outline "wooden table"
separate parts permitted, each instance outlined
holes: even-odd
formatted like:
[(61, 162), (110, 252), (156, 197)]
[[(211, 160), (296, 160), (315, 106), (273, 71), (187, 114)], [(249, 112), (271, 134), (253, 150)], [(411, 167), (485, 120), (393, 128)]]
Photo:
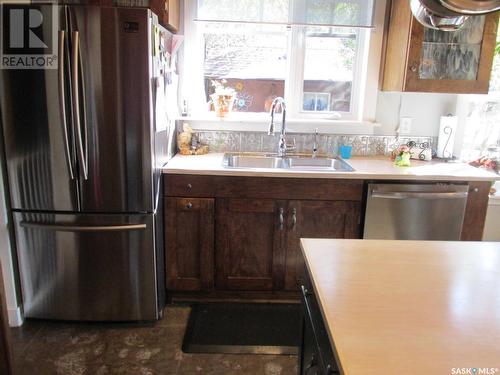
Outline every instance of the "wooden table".
[[(499, 374), (500, 362), (500, 243), (411, 241), (302, 239), (301, 243), (307, 266), (332, 346), (344, 374), (459, 374), (462, 369), (477, 368), (476, 374)], [(479, 372), (485, 368), (490, 372)]]

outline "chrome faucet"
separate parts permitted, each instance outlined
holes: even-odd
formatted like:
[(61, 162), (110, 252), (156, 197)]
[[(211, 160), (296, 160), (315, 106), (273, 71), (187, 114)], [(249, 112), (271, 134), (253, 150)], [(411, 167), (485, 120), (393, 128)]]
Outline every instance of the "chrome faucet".
[(276, 97), (272, 103), (270, 114), (271, 116), (271, 120), (269, 126), (268, 135), (274, 135), (274, 117), (275, 111), (277, 106), (280, 105), (282, 110), (282, 122), (279, 140), (278, 143), (278, 157), (286, 157), (287, 147), (285, 136), (286, 134), (286, 105), (284, 99), (281, 97)]

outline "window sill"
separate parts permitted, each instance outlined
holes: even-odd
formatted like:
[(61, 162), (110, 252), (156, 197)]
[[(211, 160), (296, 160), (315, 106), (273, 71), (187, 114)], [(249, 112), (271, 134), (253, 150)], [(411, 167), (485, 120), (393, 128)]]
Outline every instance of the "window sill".
[[(287, 133), (313, 133), (317, 127), (319, 133), (325, 134), (373, 135), (380, 124), (374, 122), (362, 121), (338, 120), (316, 119), (295, 119), (291, 118), (286, 120), (286, 127)], [(244, 116), (231, 114), (227, 117), (222, 119), (213, 115), (189, 117), (179, 117), (178, 120), (188, 122), (194, 130), (246, 131), (267, 132), (269, 125), (269, 115)], [(279, 131), (280, 127), (281, 117), (278, 113), (275, 130)]]

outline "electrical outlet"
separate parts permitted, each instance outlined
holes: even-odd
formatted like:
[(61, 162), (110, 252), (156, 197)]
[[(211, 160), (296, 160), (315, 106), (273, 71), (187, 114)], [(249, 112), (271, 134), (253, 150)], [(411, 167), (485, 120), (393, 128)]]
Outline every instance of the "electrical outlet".
[(400, 120), (399, 134), (409, 134), (411, 133), (411, 129), (413, 118), (409, 117), (402, 117)]

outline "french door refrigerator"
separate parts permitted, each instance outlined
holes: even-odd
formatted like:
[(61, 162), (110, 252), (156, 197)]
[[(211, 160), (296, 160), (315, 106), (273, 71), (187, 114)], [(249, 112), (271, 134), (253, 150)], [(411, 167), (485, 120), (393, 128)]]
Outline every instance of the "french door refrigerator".
[[(164, 88), (161, 84), (166, 65), (163, 45), (171, 35), (157, 24), (157, 18), (147, 9), (77, 6), (56, 6), (59, 19), (58, 44), (58, 70), (3, 70), (1, 78), (1, 103), (4, 143), (25, 317), (66, 320), (113, 321), (153, 320), (159, 318), (164, 304), (164, 285), (162, 229), (161, 168), (165, 162), (166, 132), (172, 126), (158, 122), (156, 97)], [(53, 10), (52, 5), (37, 5), (38, 9), (48, 16)]]

